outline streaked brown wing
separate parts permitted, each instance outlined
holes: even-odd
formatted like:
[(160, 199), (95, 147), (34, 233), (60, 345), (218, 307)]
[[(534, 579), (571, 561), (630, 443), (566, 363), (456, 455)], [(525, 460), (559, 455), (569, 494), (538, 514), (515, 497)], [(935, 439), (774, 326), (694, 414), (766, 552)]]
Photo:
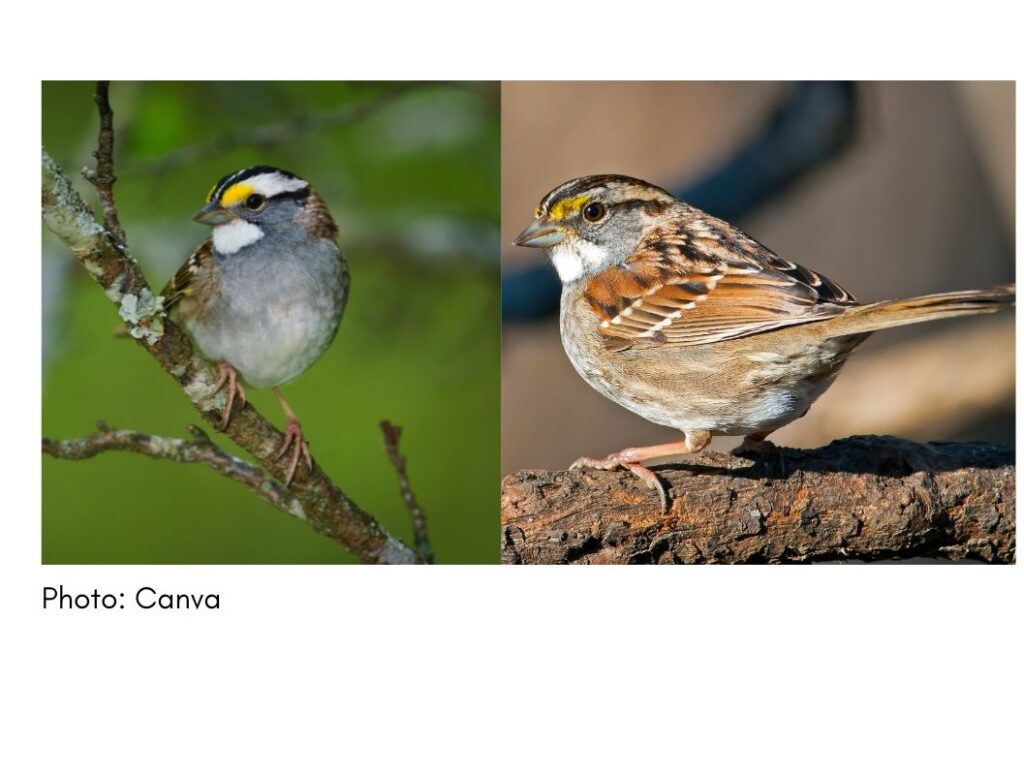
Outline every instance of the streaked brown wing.
[(738, 230), (723, 222), (699, 213), (683, 227), (666, 226), (649, 235), (624, 264), (602, 272), (589, 282), (583, 296), (600, 319), (600, 333), (608, 338), (609, 347), (617, 349), (640, 346), (697, 345), (742, 337), (783, 327), (836, 316), (856, 302), (843, 288), (817, 273), (784, 260)]
[(167, 283), (161, 292), (164, 310), (170, 312), (183, 298), (192, 294), (201, 282), (208, 278), (212, 267), (212, 237), (200, 245)]

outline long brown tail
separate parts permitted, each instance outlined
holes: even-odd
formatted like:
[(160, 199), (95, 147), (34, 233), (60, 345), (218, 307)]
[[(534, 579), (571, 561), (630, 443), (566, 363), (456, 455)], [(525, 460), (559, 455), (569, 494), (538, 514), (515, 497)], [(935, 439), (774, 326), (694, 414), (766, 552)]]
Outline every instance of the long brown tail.
[(950, 317), (996, 312), (1013, 306), (1015, 302), (1015, 283), (982, 290), (970, 290), (935, 294), (899, 300), (881, 302), (854, 308), (824, 323), (830, 335), (837, 336), (870, 332), (883, 329)]

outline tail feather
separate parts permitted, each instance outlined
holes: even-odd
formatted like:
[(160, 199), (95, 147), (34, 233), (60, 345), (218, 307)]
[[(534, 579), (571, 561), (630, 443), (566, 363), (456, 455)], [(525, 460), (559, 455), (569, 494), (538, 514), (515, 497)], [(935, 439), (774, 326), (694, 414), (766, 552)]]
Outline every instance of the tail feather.
[(1007, 284), (987, 289), (950, 292), (876, 303), (853, 308), (837, 317), (825, 322), (830, 335), (837, 336), (862, 333), (944, 318), (995, 312), (1015, 306), (1015, 284)]

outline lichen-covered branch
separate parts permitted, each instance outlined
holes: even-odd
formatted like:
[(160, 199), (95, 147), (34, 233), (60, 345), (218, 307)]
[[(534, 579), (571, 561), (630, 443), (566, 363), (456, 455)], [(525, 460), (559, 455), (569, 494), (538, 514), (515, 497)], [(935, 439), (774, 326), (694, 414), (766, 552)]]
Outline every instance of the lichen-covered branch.
[(114, 430), (101, 427), (99, 432), (90, 436), (64, 440), (42, 439), (42, 452), (56, 458), (70, 460), (83, 460), (111, 451), (130, 452), (181, 463), (195, 463), (202, 464), (227, 477), (246, 486), (259, 497), (278, 509), (304, 520), (306, 516), (301, 503), (290, 491), (259, 468), (228, 453), (214, 444), (202, 430), (195, 426), (189, 426), (193, 439), (168, 438), (129, 430)]
[(44, 149), (42, 153), (42, 211), (45, 224), (68, 247), (113, 303), (119, 306), (125, 294), (136, 296), (148, 286), (137, 263), (129, 256), (96, 219), (68, 178)]
[(662, 515), (656, 495), (628, 472), (583, 470), (563, 472), (523, 471), (505, 478), (502, 491), (502, 556), (505, 563), (768, 563), (838, 560), (879, 560), (933, 557), (1015, 563), (1015, 463), (1012, 449), (985, 443), (917, 443), (889, 437), (851, 437), (817, 450), (785, 450), (785, 476), (779, 476), (776, 460), (754, 461), (718, 453), (705, 454), (688, 462), (654, 468), (670, 488), (671, 510)]
[[(42, 212), (45, 225), (64, 242), (118, 310), (119, 315), (128, 325), (130, 334), (178, 384), (197, 411), (211, 424), (218, 424), (225, 400), (224, 392), (210, 393), (217, 380), (217, 370), (193, 348), (185, 332), (164, 317), (159, 298), (152, 292), (139, 267), (120, 240), (97, 221), (62, 170), (44, 150), (42, 154)], [(371, 515), (353, 502), (315, 462), (311, 470), (298, 472), (290, 487), (313, 529), (345, 546), (364, 562), (387, 563), (415, 563), (423, 561), (412, 549), (389, 534)], [(250, 454), (269, 475), (283, 482), (288, 464), (275, 456), (284, 439), (283, 434), (249, 404), (234, 411), (224, 433)], [(98, 189), (112, 196), (113, 172), (112, 159), (102, 157), (111, 150), (101, 141), (97, 153), (98, 171), (110, 164), (109, 174), (93, 176)]]
[(385, 420), (380, 422), (386, 452), (398, 476), (400, 491), (411, 518), (414, 534), (414, 544), (421, 557), (428, 563), (433, 563), (433, 553), (426, 526), (426, 517), (413, 492), (406, 471), (406, 459), (400, 452), (398, 447), (402, 432), (401, 428)]

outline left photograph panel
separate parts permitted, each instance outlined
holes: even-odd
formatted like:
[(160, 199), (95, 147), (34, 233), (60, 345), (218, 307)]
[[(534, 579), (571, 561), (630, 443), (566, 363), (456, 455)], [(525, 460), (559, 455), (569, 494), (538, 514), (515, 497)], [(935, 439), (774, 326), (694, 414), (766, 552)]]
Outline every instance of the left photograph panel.
[(496, 82), (42, 82), (42, 434), (42, 562), (47, 563), (498, 563), (500, 455), (500, 88)]

